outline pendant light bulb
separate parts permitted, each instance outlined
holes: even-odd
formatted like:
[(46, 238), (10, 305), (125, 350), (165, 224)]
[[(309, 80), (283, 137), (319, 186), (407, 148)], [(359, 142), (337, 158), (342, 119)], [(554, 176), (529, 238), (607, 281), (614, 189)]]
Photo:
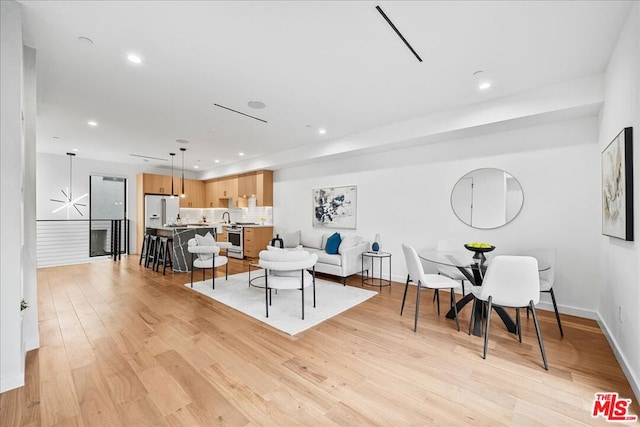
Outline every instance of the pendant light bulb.
[(174, 186), (174, 159), (175, 153), (170, 153), (171, 159), (171, 196), (169, 197), (173, 198), (175, 197)]
[(180, 148), (180, 150), (182, 153), (182, 166), (181, 189), (181, 196), (182, 198), (186, 197), (185, 191), (184, 178), (184, 154), (186, 150), (186, 148)]

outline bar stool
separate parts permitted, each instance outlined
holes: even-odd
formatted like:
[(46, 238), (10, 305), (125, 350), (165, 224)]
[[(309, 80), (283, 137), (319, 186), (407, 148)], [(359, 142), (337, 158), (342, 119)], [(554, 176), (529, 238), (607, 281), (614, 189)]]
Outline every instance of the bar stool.
[(149, 237), (149, 242), (147, 254), (146, 256), (145, 267), (149, 268), (149, 264), (151, 264), (152, 268), (156, 268), (155, 267), (158, 251), (159, 236), (151, 235)]
[(147, 266), (146, 259), (148, 252), (149, 247), (150, 235), (149, 234), (145, 234), (143, 238), (143, 242), (140, 254), (139, 265), (143, 264), (142, 263), (142, 260), (145, 259), (145, 267)]
[(164, 237), (159, 237), (159, 245), (157, 258), (154, 265), (154, 270), (158, 272), (160, 264), (164, 265), (163, 266), (163, 275), (167, 274), (166, 273), (166, 267), (170, 266), (172, 269), (171, 247), (172, 247), (172, 238)]

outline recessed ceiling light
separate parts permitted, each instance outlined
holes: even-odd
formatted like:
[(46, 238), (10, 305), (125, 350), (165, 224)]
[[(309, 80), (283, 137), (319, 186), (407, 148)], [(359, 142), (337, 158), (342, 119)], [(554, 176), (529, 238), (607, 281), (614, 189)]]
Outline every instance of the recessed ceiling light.
[(73, 152), (77, 152), (80, 151), (76, 148), (73, 148), (72, 150)]
[(88, 125), (94, 127), (98, 126), (98, 123), (95, 121), (91, 120), (87, 122)]
[(77, 38), (81, 43), (85, 45), (90, 46), (94, 44), (93, 40), (90, 39), (90, 38), (82, 36), (81, 36)]
[(215, 159), (214, 161), (215, 163), (219, 163), (221, 161), (219, 159)]
[(319, 128), (318, 133), (322, 135), (326, 134), (326, 130), (324, 129), (320, 129)]
[(142, 63), (142, 59), (137, 55), (133, 53), (129, 53), (127, 56), (127, 59), (131, 62), (135, 64), (140, 64)]
[(246, 154), (243, 152), (239, 152), (238, 154), (239, 156), (243, 156)]
[(197, 169), (200, 167), (197, 165), (195, 165), (194, 168)]
[(176, 142), (180, 144), (189, 144), (189, 141), (184, 139), (177, 139)]
[(256, 109), (262, 109), (266, 107), (266, 106), (263, 102), (259, 101), (250, 101), (246, 104), (250, 107)]
[(478, 88), (480, 90), (485, 90), (490, 88), (491, 87), (491, 83), (487, 81), (482, 81), (484, 82), (479, 83)]

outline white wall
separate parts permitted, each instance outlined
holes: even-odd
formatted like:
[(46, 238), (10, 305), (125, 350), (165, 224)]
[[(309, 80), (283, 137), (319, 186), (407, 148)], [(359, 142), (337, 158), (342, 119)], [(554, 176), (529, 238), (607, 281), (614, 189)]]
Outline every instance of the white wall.
[[(394, 280), (404, 281), (406, 270), (401, 250), (401, 243), (408, 243), (420, 248), (434, 247), (437, 238), (450, 238), (461, 241), (491, 242), (499, 251), (508, 252), (528, 247), (556, 247), (558, 251), (558, 268), (556, 276), (556, 295), (563, 311), (592, 317), (598, 304), (594, 294), (597, 290), (598, 252), (600, 217), (599, 184), (599, 157), (597, 117), (582, 119), (412, 148), (320, 163), (277, 171), (274, 176), (274, 223), (277, 232), (312, 229), (312, 189), (340, 185), (358, 185), (358, 234), (371, 241), (376, 233), (381, 233), (382, 249), (393, 253), (392, 268)], [(453, 213), (450, 204), (450, 193), (457, 180), (468, 172), (483, 167), (502, 168), (518, 179), (524, 191), (524, 206), (519, 216), (507, 226), (493, 230), (476, 230), (462, 223)]]
[(605, 103), (601, 116), (599, 146), (602, 151), (624, 127), (633, 126), (634, 176), (634, 206), (635, 242), (627, 242), (616, 238), (600, 236), (600, 284), (598, 310), (602, 324), (627, 368), (627, 375), (637, 397), (640, 401), (640, 309), (640, 242), (640, 163), (640, 4), (635, 3), (620, 36), (607, 68), (605, 79)]
[(32, 208), (33, 202), (30, 196), (35, 191), (33, 176), (33, 154), (35, 83), (34, 76), (35, 56), (32, 50), (27, 54), (26, 62), (27, 72), (23, 75), (22, 19), (20, 5), (12, 1), (1, 1), (0, 6), (0, 200), (0, 300), (0, 392), (24, 385), (25, 333), (31, 347), (37, 344), (37, 318), (35, 314), (27, 316), (25, 320), (27, 327), (23, 329), (23, 321), (20, 315), (20, 302), (22, 298), (36, 295), (35, 266), (32, 259), (35, 243), (32, 224), (25, 224), (30, 217), (25, 210)]

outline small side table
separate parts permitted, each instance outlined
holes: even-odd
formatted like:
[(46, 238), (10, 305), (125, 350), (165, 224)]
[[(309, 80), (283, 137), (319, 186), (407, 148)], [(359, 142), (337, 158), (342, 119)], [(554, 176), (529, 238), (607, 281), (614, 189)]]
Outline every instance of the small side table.
[[(387, 252), (377, 252), (367, 251), (362, 254), (362, 270), (361, 274), (362, 280), (362, 285), (374, 286), (378, 286), (382, 292), (382, 286), (391, 286), (391, 260), (392, 254)], [(371, 261), (371, 276), (370, 278), (368, 273), (365, 279), (364, 272), (365, 258), (369, 258)], [(383, 260), (388, 258), (389, 266), (389, 278), (387, 279), (383, 278)], [(374, 260), (378, 259), (379, 265), (379, 276), (377, 279), (374, 275)]]
[[(251, 287), (255, 287), (264, 289), (265, 287), (265, 277), (267, 273), (268, 275), (268, 271), (261, 268), (259, 264), (255, 263), (250, 263), (249, 266), (249, 286)], [(251, 278), (252, 267), (256, 269), (258, 269), (258, 275), (260, 271), (264, 274), (252, 277)], [(261, 281), (261, 285), (253, 282), (257, 280)]]

